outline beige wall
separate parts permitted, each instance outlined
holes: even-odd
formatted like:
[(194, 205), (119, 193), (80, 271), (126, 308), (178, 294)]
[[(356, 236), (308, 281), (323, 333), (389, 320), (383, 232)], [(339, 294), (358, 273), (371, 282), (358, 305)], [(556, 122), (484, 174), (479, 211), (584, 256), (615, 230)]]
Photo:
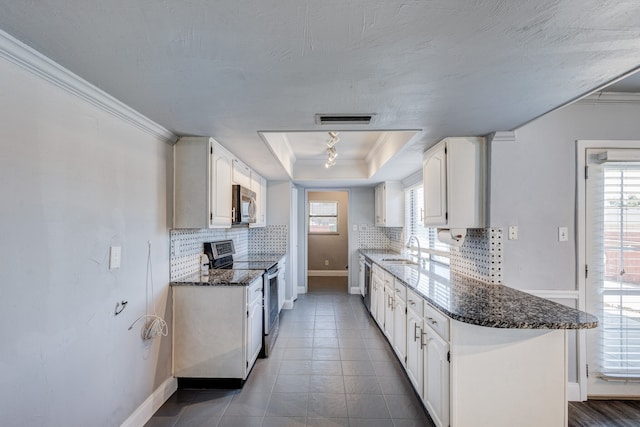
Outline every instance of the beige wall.
[[(338, 270), (345, 271), (348, 263), (348, 236), (349, 232), (348, 217), (348, 191), (343, 191), (326, 192), (308, 191), (308, 201), (316, 201), (321, 200), (338, 202), (338, 235), (308, 235), (308, 270)], [(325, 266), (325, 260), (329, 262)]]

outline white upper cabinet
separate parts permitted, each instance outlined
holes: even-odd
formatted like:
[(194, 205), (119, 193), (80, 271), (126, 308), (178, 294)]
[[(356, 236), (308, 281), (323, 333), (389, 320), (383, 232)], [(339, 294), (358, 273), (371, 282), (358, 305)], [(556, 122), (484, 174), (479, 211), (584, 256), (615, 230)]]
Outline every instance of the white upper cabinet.
[(248, 166), (238, 159), (234, 157), (233, 161), (232, 172), (232, 178), (233, 184), (240, 185), (246, 188), (250, 189), (252, 181), (251, 176), (251, 170)]
[(251, 172), (251, 184), (250, 189), (256, 193), (256, 222), (249, 224), (249, 227), (266, 227), (266, 215), (267, 185), (266, 181), (263, 177), (252, 171)]
[(375, 187), (375, 225), (385, 227), (400, 227), (404, 226), (404, 193), (401, 182), (397, 181), (389, 181), (382, 183)]
[(174, 228), (224, 228), (231, 227), (231, 194), (232, 162), (233, 156), (211, 137), (184, 137), (179, 140), (174, 147)]
[(481, 228), (485, 226), (486, 152), (484, 138), (470, 137), (456, 137), (443, 140), (424, 153), (423, 166), (424, 192), (424, 222), (425, 226), (449, 228)]

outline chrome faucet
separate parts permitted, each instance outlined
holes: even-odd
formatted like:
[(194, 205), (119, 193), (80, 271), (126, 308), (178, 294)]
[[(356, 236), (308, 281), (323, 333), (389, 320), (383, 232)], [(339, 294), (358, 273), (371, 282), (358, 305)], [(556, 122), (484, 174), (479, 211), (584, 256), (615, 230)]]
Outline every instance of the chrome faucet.
[(412, 234), (411, 234), (406, 244), (406, 248), (411, 249), (411, 240), (415, 240), (418, 250), (416, 257), (416, 262), (420, 264), (421, 258), (421, 249), (419, 240), (416, 235)]

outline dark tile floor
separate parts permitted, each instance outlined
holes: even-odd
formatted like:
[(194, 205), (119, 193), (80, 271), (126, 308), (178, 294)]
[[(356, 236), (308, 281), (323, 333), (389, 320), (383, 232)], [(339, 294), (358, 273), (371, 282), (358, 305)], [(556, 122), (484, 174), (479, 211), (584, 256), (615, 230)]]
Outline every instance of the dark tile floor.
[(403, 426), (433, 426), (384, 337), (366, 311), (359, 296), (351, 296), (344, 292), (322, 291), (299, 296), (293, 310), (283, 310), (280, 333), (272, 355), (267, 359), (259, 359), (243, 388), (239, 390), (178, 390), (158, 411), (145, 426), (153, 427), (214, 426), (222, 427), (233, 426), (251, 427), (256, 426), (292, 427), (303, 426), (326, 427), (332, 426), (369, 427)]

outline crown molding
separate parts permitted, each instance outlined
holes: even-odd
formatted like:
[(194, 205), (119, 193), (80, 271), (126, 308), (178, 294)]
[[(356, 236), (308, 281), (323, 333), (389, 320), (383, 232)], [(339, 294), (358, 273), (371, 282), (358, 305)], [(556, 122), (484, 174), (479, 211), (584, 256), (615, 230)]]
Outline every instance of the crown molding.
[(515, 142), (516, 138), (515, 133), (514, 131), (497, 131), (487, 135), (486, 139), (490, 142)]
[(578, 104), (631, 104), (640, 103), (640, 93), (632, 92), (598, 92), (585, 97), (576, 102)]
[(0, 29), (0, 57), (37, 76), (102, 110), (146, 132), (167, 142), (175, 143), (178, 137), (170, 131), (78, 76), (37, 51), (16, 39)]

